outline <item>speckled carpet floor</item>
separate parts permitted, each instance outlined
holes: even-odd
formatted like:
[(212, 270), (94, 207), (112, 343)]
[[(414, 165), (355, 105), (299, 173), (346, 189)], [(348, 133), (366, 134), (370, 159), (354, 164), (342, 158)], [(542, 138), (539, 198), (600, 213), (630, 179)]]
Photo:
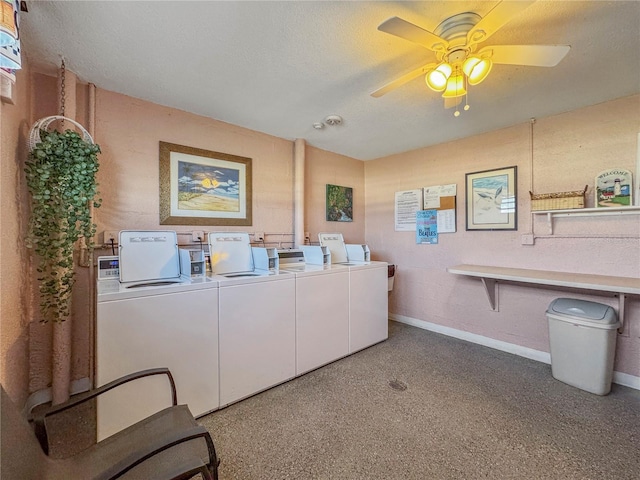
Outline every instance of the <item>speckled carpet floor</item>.
[(548, 365), (390, 321), (390, 338), (382, 343), (199, 419), (211, 431), (221, 461), (220, 480), (339, 479), (385, 480), (410, 479), (640, 479), (640, 391), (614, 385), (609, 396), (596, 396), (554, 380)]

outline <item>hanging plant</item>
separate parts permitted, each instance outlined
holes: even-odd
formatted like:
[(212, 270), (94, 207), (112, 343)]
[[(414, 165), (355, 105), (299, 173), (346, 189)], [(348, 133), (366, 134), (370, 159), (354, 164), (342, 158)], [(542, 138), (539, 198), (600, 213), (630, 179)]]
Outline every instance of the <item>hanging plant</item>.
[(72, 130), (61, 132), (39, 129), (39, 141), (32, 146), (25, 168), (28, 189), (31, 195), (32, 208), (26, 245), (33, 248), (38, 257), (37, 268), (41, 300), (40, 307), (43, 322), (54, 321), (63, 321), (69, 316), (72, 289), (74, 282), (73, 255), (74, 245), (80, 237), (84, 237), (89, 251), (93, 249), (93, 239), (96, 229), (91, 217), (91, 206), (100, 207), (101, 199), (95, 200), (97, 193), (96, 175), (99, 165), (97, 157), (100, 147)]

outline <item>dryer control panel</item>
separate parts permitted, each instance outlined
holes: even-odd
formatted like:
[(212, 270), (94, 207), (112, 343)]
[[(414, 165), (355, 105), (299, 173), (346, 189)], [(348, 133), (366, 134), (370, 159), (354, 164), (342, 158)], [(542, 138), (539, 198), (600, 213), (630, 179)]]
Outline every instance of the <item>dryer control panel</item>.
[(97, 260), (98, 272), (97, 280), (108, 280), (119, 279), (119, 256), (99, 256)]

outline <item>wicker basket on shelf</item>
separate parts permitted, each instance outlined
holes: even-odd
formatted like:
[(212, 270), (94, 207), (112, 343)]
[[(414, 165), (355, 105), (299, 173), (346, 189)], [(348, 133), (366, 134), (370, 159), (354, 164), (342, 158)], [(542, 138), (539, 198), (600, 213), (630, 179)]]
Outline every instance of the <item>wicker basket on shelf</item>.
[(531, 198), (531, 210), (534, 211), (549, 210), (572, 209), (585, 208), (585, 195), (588, 188), (587, 184), (583, 190), (553, 193), (539, 194), (535, 194), (529, 191)]

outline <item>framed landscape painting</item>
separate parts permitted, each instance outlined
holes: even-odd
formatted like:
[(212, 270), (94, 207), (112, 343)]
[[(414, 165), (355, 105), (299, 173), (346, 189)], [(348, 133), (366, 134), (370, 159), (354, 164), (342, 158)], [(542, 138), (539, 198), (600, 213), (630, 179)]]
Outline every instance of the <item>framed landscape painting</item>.
[(243, 157), (164, 142), (160, 142), (159, 154), (160, 168), (160, 224), (171, 225), (252, 226), (251, 158)]
[(466, 230), (517, 230), (517, 166), (466, 174)]

